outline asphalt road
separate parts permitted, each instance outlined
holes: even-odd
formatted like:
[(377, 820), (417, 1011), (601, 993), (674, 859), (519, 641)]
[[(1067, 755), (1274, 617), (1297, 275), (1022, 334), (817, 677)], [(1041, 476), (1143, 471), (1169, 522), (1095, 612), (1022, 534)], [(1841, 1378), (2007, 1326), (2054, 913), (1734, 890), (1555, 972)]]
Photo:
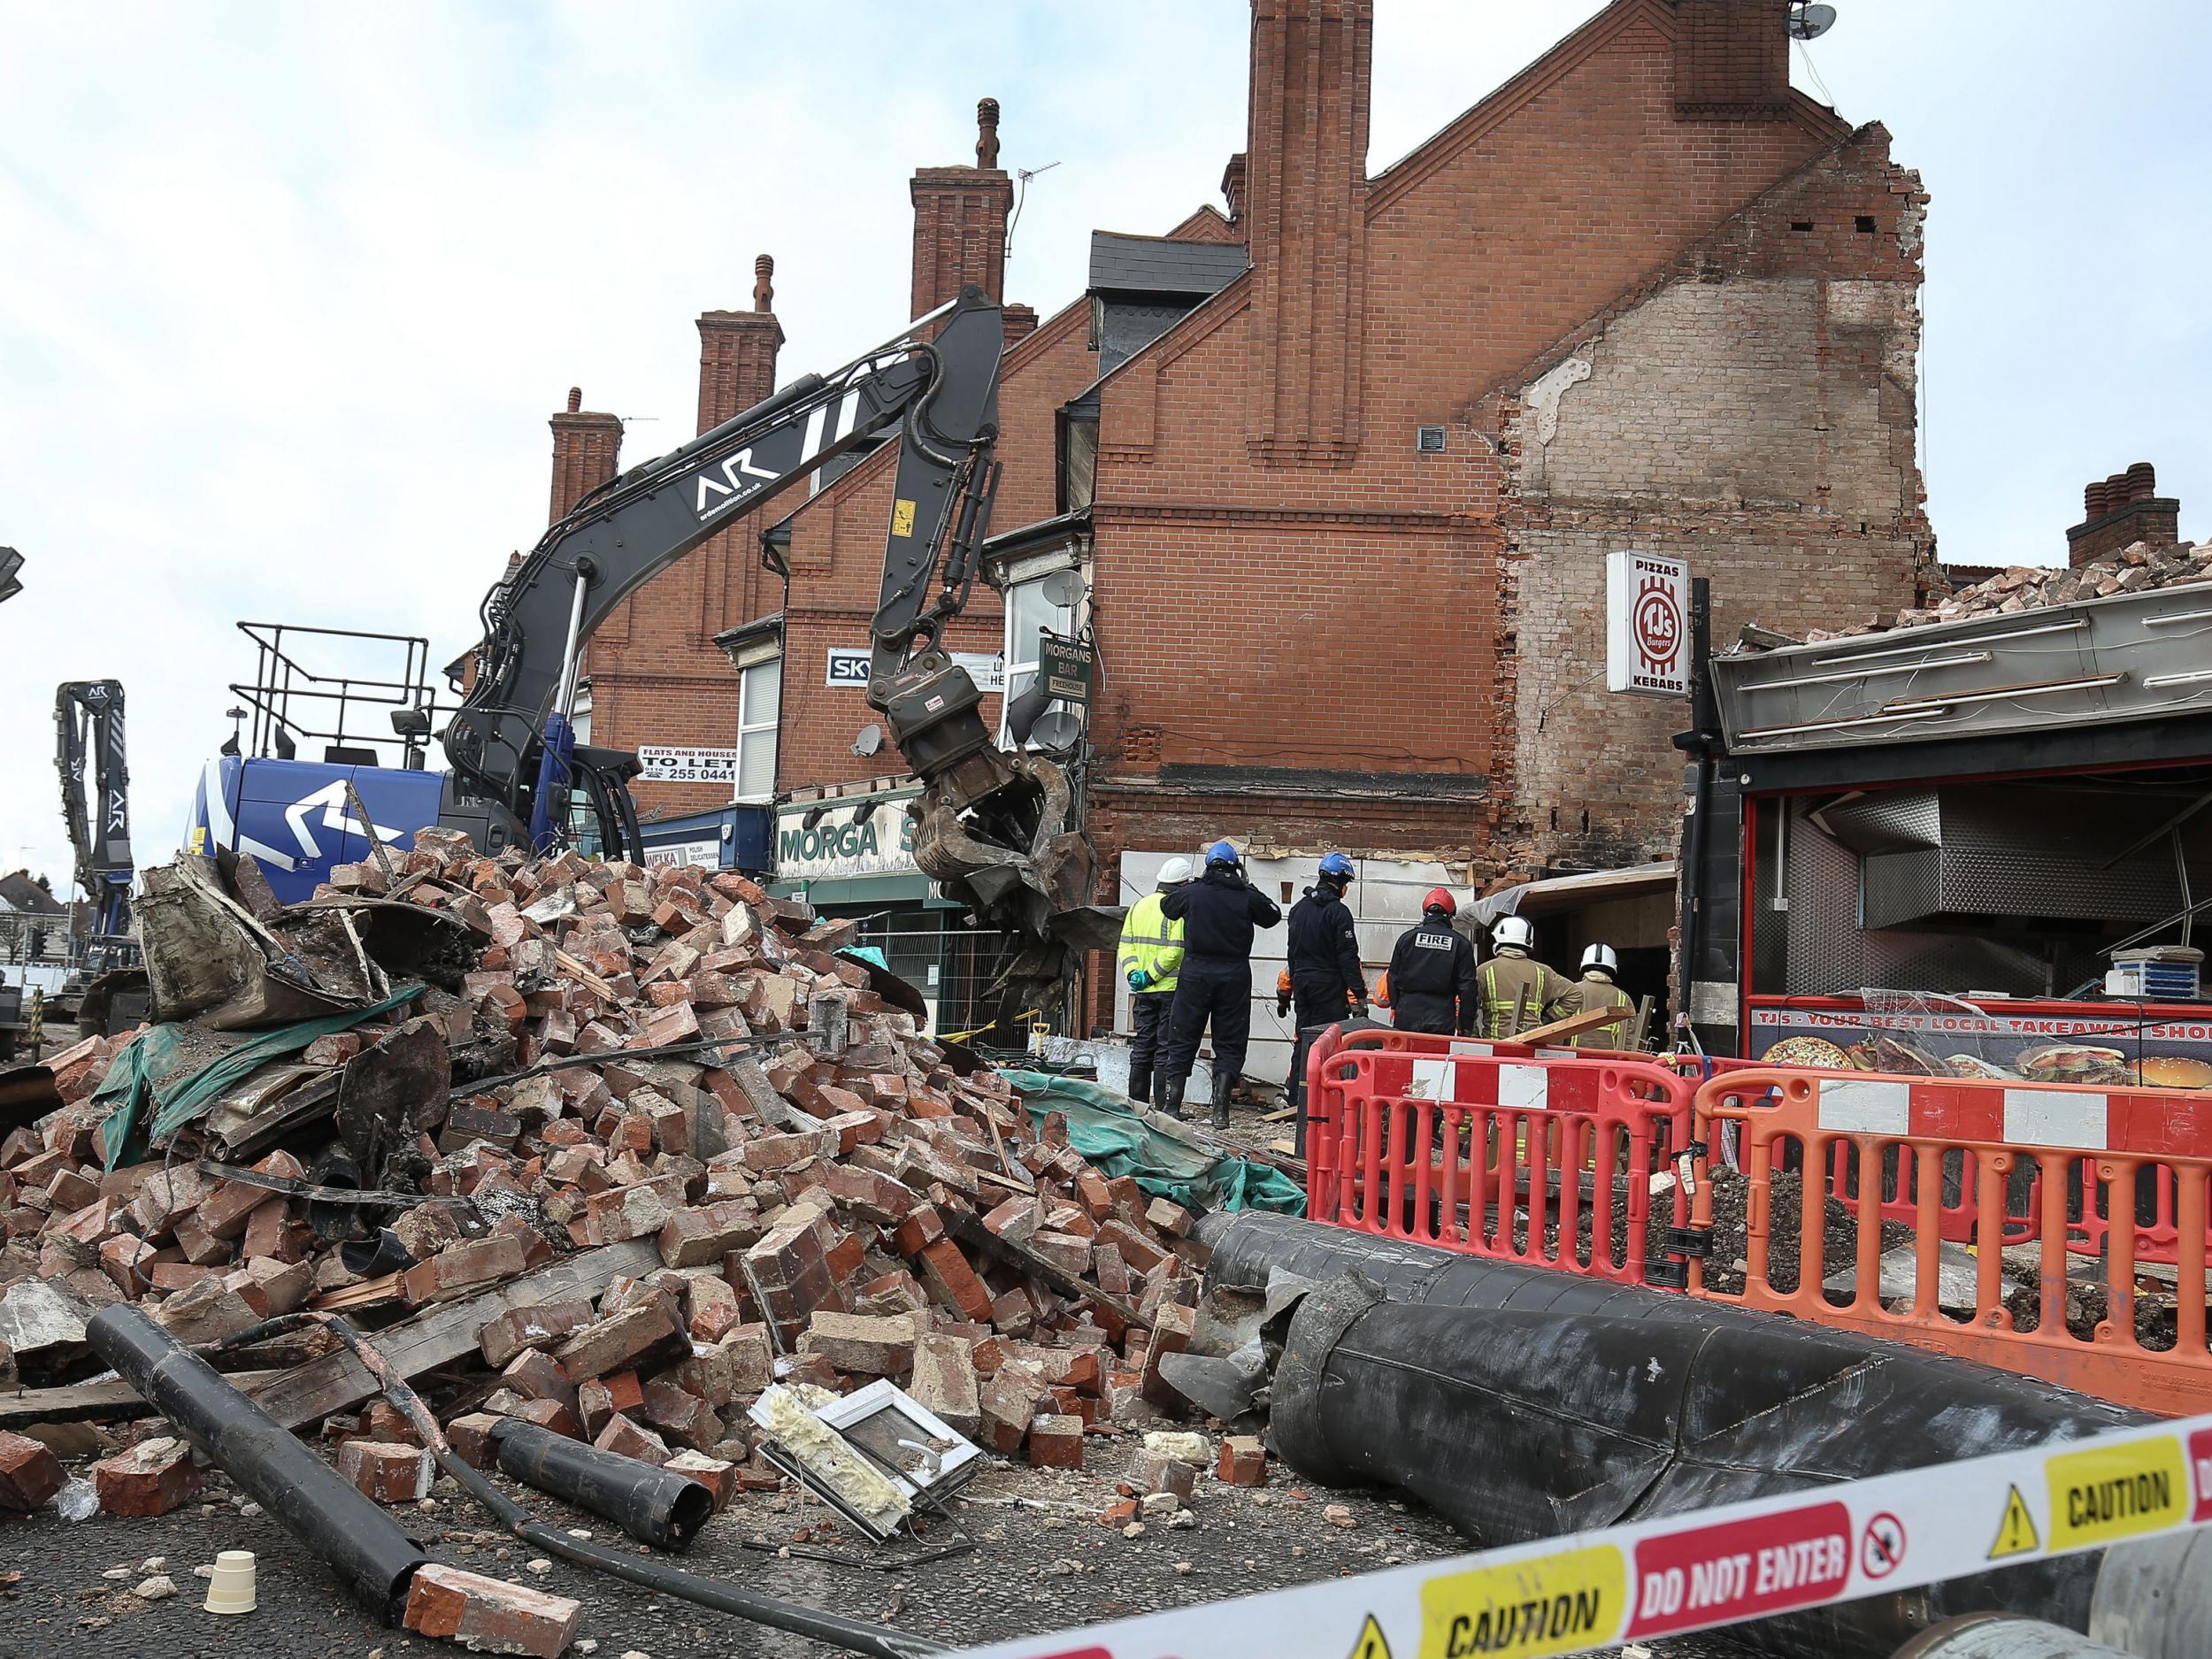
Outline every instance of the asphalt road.
[[(1187, 1530), (1152, 1522), (1136, 1540), (1096, 1523), (1125, 1456), (1113, 1444), (1092, 1441), (1094, 1473), (995, 1469), (980, 1477), (952, 1515), (930, 1524), (929, 1543), (966, 1540), (973, 1551), (895, 1572), (780, 1554), (797, 1532), (816, 1529), (807, 1544), (856, 1557), (872, 1554), (865, 1544), (820, 1537), (830, 1512), (794, 1497), (743, 1495), (706, 1527), (681, 1564), (763, 1592), (962, 1646), (1248, 1594), (1458, 1553), (1464, 1548), (1439, 1518), (1379, 1495), (1309, 1489), (1272, 1466), (1266, 1490), (1237, 1490), (1202, 1479)], [(0, 1657), (76, 1659), (88, 1654), (188, 1659), (385, 1659), (458, 1650), (383, 1627), (341, 1592), (327, 1571), (266, 1515), (255, 1512), (213, 1471), (202, 1500), (161, 1519), (62, 1521), (51, 1512), (0, 1524), (0, 1563), (22, 1575), (0, 1594)], [(557, 1560), (544, 1574), (528, 1571), (529, 1548), (503, 1540), (459, 1490), (443, 1480), (430, 1509), (399, 1513), (439, 1561), (536, 1585), (585, 1603), (579, 1636), (600, 1659), (641, 1653), (652, 1659), (816, 1659), (834, 1650), (611, 1581)], [(251, 1548), (258, 1556), (258, 1609), (238, 1619), (203, 1612), (204, 1582), (191, 1573), (223, 1548)], [(145, 1602), (129, 1592), (155, 1556), (180, 1590), (174, 1598)], [(605, 1524), (526, 1493), (537, 1514), (612, 1536)], [(1349, 1529), (1323, 1518), (1330, 1503), (1350, 1510)], [(1701, 1659), (1701, 1648), (1677, 1644), (1663, 1659)]]

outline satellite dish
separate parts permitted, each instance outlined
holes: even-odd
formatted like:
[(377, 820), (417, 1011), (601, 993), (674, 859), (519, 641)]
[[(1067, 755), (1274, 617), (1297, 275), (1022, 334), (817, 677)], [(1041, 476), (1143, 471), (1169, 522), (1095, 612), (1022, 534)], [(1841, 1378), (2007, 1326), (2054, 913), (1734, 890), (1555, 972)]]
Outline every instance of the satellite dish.
[(1005, 712), (1005, 723), (1008, 734), (1017, 748), (1026, 746), (1033, 730), (1052, 700), (1044, 687), (1041, 678), (1033, 678), (1029, 685), (1008, 703)]
[(878, 724), (871, 724), (863, 729), (851, 745), (851, 752), (857, 757), (872, 757), (881, 749), (884, 739), (883, 728)]
[(1072, 609), (1083, 596), (1084, 586), (1079, 577), (1072, 571), (1062, 570), (1054, 572), (1043, 579), (1041, 586), (1043, 595), (1050, 604), (1058, 609)]
[(1040, 749), (1056, 753), (1071, 750), (1080, 740), (1083, 726), (1081, 718), (1069, 710), (1050, 711), (1037, 721), (1031, 733), (1031, 741)]
[(1788, 24), (1789, 34), (1795, 40), (1809, 41), (1824, 35), (1837, 21), (1836, 7), (1824, 4), (1800, 4), (1793, 7)]

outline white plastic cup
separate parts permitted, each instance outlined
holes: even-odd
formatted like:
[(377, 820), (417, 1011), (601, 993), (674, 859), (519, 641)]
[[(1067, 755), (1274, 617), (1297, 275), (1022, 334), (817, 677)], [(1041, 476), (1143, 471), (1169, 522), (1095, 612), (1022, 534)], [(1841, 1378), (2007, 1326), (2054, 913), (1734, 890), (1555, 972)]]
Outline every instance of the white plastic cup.
[(243, 1615), (256, 1609), (256, 1556), (251, 1551), (230, 1550), (219, 1552), (210, 1579), (204, 1610), (218, 1615)]

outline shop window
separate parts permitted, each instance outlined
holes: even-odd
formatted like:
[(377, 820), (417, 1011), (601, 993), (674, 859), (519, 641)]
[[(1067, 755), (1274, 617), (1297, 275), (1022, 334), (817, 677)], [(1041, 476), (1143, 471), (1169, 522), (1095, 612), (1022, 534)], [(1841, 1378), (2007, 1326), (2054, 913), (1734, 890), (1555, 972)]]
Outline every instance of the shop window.
[(772, 797), (776, 786), (782, 660), (779, 654), (741, 668), (736, 800), (762, 801)]

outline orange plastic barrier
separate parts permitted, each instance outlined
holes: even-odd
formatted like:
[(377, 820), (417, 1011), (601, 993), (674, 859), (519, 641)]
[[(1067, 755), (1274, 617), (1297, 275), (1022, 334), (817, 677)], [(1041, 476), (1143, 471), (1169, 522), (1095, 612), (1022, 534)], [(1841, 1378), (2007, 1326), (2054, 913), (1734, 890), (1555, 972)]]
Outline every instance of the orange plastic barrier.
[[(2099, 1178), (2096, 1160), (2083, 1158), (2066, 1167), (2064, 1182), (2069, 1248), (2078, 1255), (2100, 1257), (2107, 1251), (2112, 1210), (2116, 1204), (2124, 1221), (2132, 1209), (2137, 1260), (2170, 1264), (2177, 1263), (2177, 1192), (2170, 1171), (2155, 1164), (2139, 1173), (2132, 1193), (2124, 1192)], [(1937, 1224), (1943, 1239), (1964, 1244), (1978, 1236), (1973, 1154), (1959, 1150), (1947, 1156), (1935, 1173)], [(2018, 1166), (2008, 1185), (2003, 1240), (2010, 1245), (2032, 1239), (2043, 1210), (2041, 1166)], [(1891, 1158), (1881, 1171), (1884, 1217), (1889, 1221), (1915, 1225), (1920, 1214), (1917, 1164)], [(1857, 1171), (1848, 1164), (1848, 1148), (1839, 1145), (1831, 1169), (1832, 1189), (1838, 1196), (1856, 1197)]]
[[(1720, 1073), (1696, 1090), (1694, 1140), (1707, 1145), (1732, 1125), (1746, 1187), (1741, 1291), (1720, 1292), (1709, 1280), (1733, 1264), (1691, 1259), (1690, 1293), (1914, 1343), (2172, 1416), (2212, 1409), (2212, 1351), (2207, 1342), (2208, 1179), (2212, 1177), (2212, 1097), (2183, 1092), (1750, 1068)], [(1882, 1294), (1883, 1225), (1908, 1228), (1913, 1263), (1910, 1286)], [(1691, 1203), (1693, 1231), (1711, 1228), (1715, 1187), (1701, 1164)], [(1946, 1240), (1970, 1247), (1971, 1292), (1955, 1249), (1947, 1294), (1944, 1281)], [(2135, 1220), (2138, 1191), (2155, 1199), (2148, 1223)], [(1795, 1204), (1778, 1208), (1776, 1187), (1795, 1182)], [(1849, 1289), (1825, 1284), (1847, 1266)], [(2162, 1255), (2170, 1265), (2146, 1275)]]
[(1308, 1064), (1309, 1217), (1376, 1234), (1629, 1283), (1687, 1284), (1687, 1269), (1664, 1254), (1688, 1242), (1686, 1197), (1671, 1181), (1668, 1231), (1652, 1261), (1653, 1180), (1687, 1144), (1693, 1084), (1642, 1056), (1552, 1056), (1517, 1045), (1379, 1030), (1346, 1033), (1338, 1028), (1316, 1041)]

